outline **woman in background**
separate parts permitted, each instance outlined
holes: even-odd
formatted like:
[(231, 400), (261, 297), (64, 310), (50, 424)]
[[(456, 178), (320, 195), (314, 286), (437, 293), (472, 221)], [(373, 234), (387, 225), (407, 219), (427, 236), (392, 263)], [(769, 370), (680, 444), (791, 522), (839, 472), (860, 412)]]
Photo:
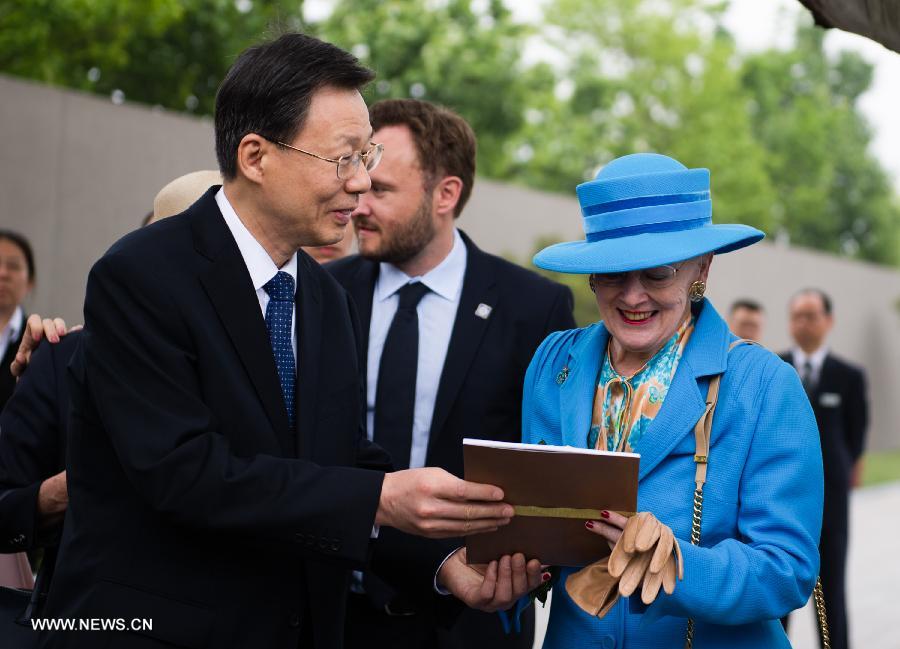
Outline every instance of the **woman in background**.
[(26, 318), (22, 304), (34, 286), (35, 276), (35, 268), (33, 252), (30, 244), (24, 236), (8, 230), (0, 230), (0, 411), (9, 398), (15, 386), (15, 380), (9, 369), (19, 345)]

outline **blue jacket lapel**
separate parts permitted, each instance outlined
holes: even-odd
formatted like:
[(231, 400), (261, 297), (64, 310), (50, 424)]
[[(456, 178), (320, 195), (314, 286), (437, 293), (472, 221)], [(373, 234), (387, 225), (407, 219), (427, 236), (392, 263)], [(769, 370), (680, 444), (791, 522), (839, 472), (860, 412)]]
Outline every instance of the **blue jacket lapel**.
[(595, 389), (606, 347), (608, 334), (604, 326), (599, 323), (586, 329), (577, 342), (571, 346), (567, 363), (568, 373), (560, 388), (560, 400), (562, 436), (562, 444), (584, 449), (590, 427)]
[(724, 322), (709, 302), (705, 300), (693, 332), (682, 357), (660, 412), (650, 425), (641, 441), (639, 451), (641, 455), (639, 479), (643, 478), (658, 465), (685, 436), (692, 433), (696, 424), (705, 411), (708, 381), (706, 377), (725, 372), (728, 348), (732, 336)]

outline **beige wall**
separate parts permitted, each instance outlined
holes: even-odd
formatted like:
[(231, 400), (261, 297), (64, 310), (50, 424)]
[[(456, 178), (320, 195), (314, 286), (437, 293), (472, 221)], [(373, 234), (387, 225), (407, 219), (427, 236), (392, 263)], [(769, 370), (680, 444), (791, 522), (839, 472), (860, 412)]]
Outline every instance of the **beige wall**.
[[(830, 294), (834, 303), (836, 324), (829, 343), (835, 353), (865, 368), (868, 374), (870, 401), (872, 405), (871, 448), (900, 448), (900, 359), (900, 270), (853, 261), (809, 250), (775, 245), (765, 241), (747, 249), (716, 257), (711, 270), (708, 294), (723, 315), (734, 300), (743, 297), (758, 300), (767, 310), (763, 344), (779, 352), (790, 347), (786, 306), (791, 295), (803, 287), (820, 287)], [(578, 202), (574, 199), (478, 179), (471, 202), (460, 219), (460, 225), (485, 249), (524, 260), (532, 256), (535, 240), (550, 235), (559, 239), (583, 239)]]
[[(39, 278), (38, 287), (27, 306), (36, 312), (61, 314), (71, 322), (80, 321), (85, 277), (93, 261), (118, 237), (140, 224), (160, 186), (188, 171), (215, 167), (211, 122), (130, 104), (116, 106), (105, 99), (0, 77), (0, 225), (24, 232), (35, 244)], [(900, 319), (900, 313), (894, 305), (900, 300), (900, 271), (847, 260), (806, 250), (778, 247), (765, 243), (715, 259), (710, 281), (710, 295), (722, 313), (736, 297), (751, 297), (765, 304), (769, 314), (764, 344), (778, 351), (788, 345), (785, 305), (790, 295), (802, 286), (821, 286), (833, 295), (836, 311), (836, 327), (831, 340), (834, 351), (868, 370), (873, 414), (871, 446), (877, 448), (900, 447)], [(528, 259), (539, 237), (581, 238), (580, 217), (575, 199), (479, 179), (460, 224), (486, 251)]]
[(173, 178), (199, 168), (216, 168), (211, 122), (135, 105), (116, 105), (104, 99), (0, 76), (0, 132), (3, 138), (0, 153), (0, 224), (27, 234), (36, 249), (38, 284), (28, 306), (39, 312), (61, 313), (71, 322), (79, 321), (86, 277), (92, 263), (120, 236), (139, 226), (159, 188)]

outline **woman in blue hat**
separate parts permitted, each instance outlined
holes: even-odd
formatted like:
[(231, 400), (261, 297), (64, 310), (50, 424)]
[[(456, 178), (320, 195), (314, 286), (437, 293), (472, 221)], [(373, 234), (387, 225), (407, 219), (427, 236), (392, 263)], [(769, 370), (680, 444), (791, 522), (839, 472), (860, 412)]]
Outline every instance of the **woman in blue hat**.
[(612, 556), (584, 569), (562, 568), (556, 581), (544, 649), (600, 647), (790, 648), (779, 619), (807, 602), (816, 581), (823, 489), (821, 456), (815, 419), (795, 371), (767, 349), (738, 341), (704, 295), (713, 256), (757, 243), (764, 233), (748, 226), (712, 224), (708, 169), (688, 169), (676, 160), (658, 154), (635, 154), (616, 159), (577, 189), (587, 240), (554, 245), (539, 252), (534, 261), (542, 269), (588, 275), (602, 320), (588, 327), (551, 334), (537, 351), (525, 376), (522, 441), (640, 453), (638, 515), (630, 518), (611, 511), (585, 523), (586, 532), (602, 535), (613, 549)]

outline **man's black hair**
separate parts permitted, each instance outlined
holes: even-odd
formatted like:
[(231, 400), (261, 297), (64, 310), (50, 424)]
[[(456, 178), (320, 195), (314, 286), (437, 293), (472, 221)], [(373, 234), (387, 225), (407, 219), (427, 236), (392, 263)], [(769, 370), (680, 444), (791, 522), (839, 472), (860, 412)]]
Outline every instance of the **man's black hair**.
[(832, 303), (831, 299), (823, 290), (816, 288), (805, 288), (796, 292), (792, 297), (790, 302), (793, 303), (795, 299), (803, 295), (817, 295), (821, 300), (825, 314), (830, 316), (832, 313)]
[(758, 302), (754, 300), (746, 298), (741, 298), (732, 303), (729, 312), (732, 314), (739, 309), (745, 309), (754, 312), (764, 312), (763, 306)]
[(248, 48), (237, 58), (217, 91), (214, 122), (217, 158), (221, 173), (226, 180), (233, 180), (237, 173), (237, 152), (239, 143), (247, 133), (257, 133), (271, 140), (290, 142), (302, 128), (314, 93), (325, 86), (346, 89), (360, 89), (374, 78), (374, 72), (362, 66), (354, 56), (331, 44), (301, 33), (287, 33), (273, 41)]

